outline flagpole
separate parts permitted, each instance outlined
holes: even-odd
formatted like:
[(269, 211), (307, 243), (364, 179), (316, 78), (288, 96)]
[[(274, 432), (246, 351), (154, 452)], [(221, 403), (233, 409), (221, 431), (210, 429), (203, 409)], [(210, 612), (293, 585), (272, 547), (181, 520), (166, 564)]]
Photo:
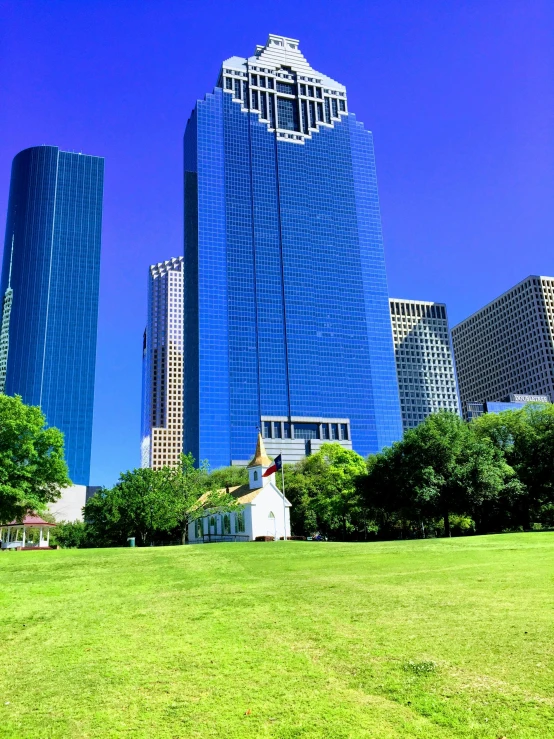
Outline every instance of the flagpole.
[(287, 526), (286, 515), (286, 500), (285, 496), (284, 475), (284, 467), (282, 455), (282, 449), (281, 452), (281, 464), (282, 486), (283, 505), (284, 525), (284, 541), (288, 540), (287, 539), (286, 524)]

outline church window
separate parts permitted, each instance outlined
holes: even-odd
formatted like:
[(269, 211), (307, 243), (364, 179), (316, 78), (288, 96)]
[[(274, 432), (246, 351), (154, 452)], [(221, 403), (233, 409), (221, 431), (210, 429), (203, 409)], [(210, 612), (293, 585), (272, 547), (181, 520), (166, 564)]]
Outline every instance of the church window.
[(256, 481), (258, 480), (258, 472), (256, 469), (253, 473), (253, 480)]
[(223, 517), (223, 534), (230, 534), (231, 532), (230, 519), (230, 515), (226, 513)]
[(238, 533), (242, 533), (245, 532), (245, 524), (244, 513), (240, 512), (236, 514), (236, 529)]
[(202, 519), (198, 519), (195, 523), (195, 537), (198, 538), (202, 538), (203, 536), (203, 521)]

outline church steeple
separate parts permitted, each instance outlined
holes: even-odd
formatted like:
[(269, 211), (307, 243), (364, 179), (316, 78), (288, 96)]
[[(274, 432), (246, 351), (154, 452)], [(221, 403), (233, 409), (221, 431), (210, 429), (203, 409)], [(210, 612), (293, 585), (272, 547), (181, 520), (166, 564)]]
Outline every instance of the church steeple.
[(258, 433), (258, 436), (256, 450), (254, 457), (248, 465), (247, 467), (249, 471), (249, 484), (251, 489), (257, 489), (262, 487), (269, 482), (272, 476), (263, 477), (263, 473), (272, 465), (272, 463), (266, 452), (261, 433)]

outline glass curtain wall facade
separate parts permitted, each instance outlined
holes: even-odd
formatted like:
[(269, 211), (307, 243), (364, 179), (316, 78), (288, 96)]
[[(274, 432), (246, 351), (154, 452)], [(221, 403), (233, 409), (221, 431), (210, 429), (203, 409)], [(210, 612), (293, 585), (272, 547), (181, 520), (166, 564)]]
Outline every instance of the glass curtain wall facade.
[(343, 419), (349, 426), (353, 448), (365, 456), (400, 438), (402, 429), (390, 319), (372, 135), (348, 111), (345, 87), (311, 68), (292, 39), (274, 36), (249, 59), (234, 57), (224, 62), (216, 89), (197, 104), (186, 127), (184, 142), (185, 196), (185, 449), (214, 467), (248, 460), (262, 417), (292, 424), (311, 421), (324, 427), (327, 420)]
[(21, 151), (13, 161), (0, 291), (2, 312), (0, 335), (0, 391), (10, 395), (20, 394), (25, 403), (42, 407), (49, 425), (58, 427), (65, 434), (65, 454), (73, 484), (89, 485), (93, 413), (99, 282), (104, 159), (97, 157), (60, 151), (57, 147), (41, 146)]

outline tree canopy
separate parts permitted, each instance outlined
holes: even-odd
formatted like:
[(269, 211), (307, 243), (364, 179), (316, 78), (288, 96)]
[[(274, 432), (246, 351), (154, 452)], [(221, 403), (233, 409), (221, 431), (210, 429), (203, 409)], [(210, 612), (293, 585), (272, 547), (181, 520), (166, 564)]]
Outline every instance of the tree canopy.
[(54, 427), (46, 427), (46, 419), (40, 408), (26, 405), (22, 401), (20, 396), (11, 397), (0, 393), (0, 522), (7, 522), (14, 519), (21, 520), (28, 511), (44, 512), (48, 504), (58, 499), (62, 488), (71, 485), (67, 465), (64, 459), (64, 438), (62, 432)]
[(212, 511), (225, 512), (238, 507), (235, 499), (223, 489), (212, 487), (213, 482), (218, 483), (220, 479), (209, 476), (207, 464), (203, 463), (196, 468), (192, 454), (181, 456), (180, 464), (173, 468), (167, 467), (160, 469), (141, 468), (122, 473), (118, 482), (112, 489), (100, 489), (85, 505), (84, 513), (88, 528), (87, 541), (100, 546), (124, 545), (130, 537), (134, 537), (139, 545), (143, 546), (162, 541), (178, 539), (185, 543), (189, 523), (206, 515)]
[(536, 404), (529, 404), (522, 409), (494, 414), (486, 414), (474, 420), (471, 425), (479, 438), (490, 440), (495, 447), (503, 453), (507, 462), (514, 470), (520, 485), (517, 495), (506, 501), (513, 519), (513, 523), (527, 529), (531, 526), (532, 520), (538, 518), (554, 504), (554, 405)]
[(514, 471), (507, 463), (501, 450), (484, 435), (478, 435), (473, 427), (451, 412), (444, 411), (431, 415), (417, 427), (406, 432), (403, 439), (368, 461), (368, 474), (362, 484), (362, 491), (366, 505), (377, 514), (396, 513), (409, 520), (422, 522), (426, 519), (442, 518), (446, 535), (450, 535), (450, 514), (469, 515), (475, 520), (484, 504), (498, 497), (514, 477)]
[(295, 533), (307, 535), (319, 532), (329, 537), (346, 539), (363, 536), (366, 523), (356, 484), (357, 479), (366, 473), (366, 465), (363, 457), (337, 443), (323, 443), (319, 451), (293, 465), (285, 465), (285, 493), (292, 505), (291, 520)]

